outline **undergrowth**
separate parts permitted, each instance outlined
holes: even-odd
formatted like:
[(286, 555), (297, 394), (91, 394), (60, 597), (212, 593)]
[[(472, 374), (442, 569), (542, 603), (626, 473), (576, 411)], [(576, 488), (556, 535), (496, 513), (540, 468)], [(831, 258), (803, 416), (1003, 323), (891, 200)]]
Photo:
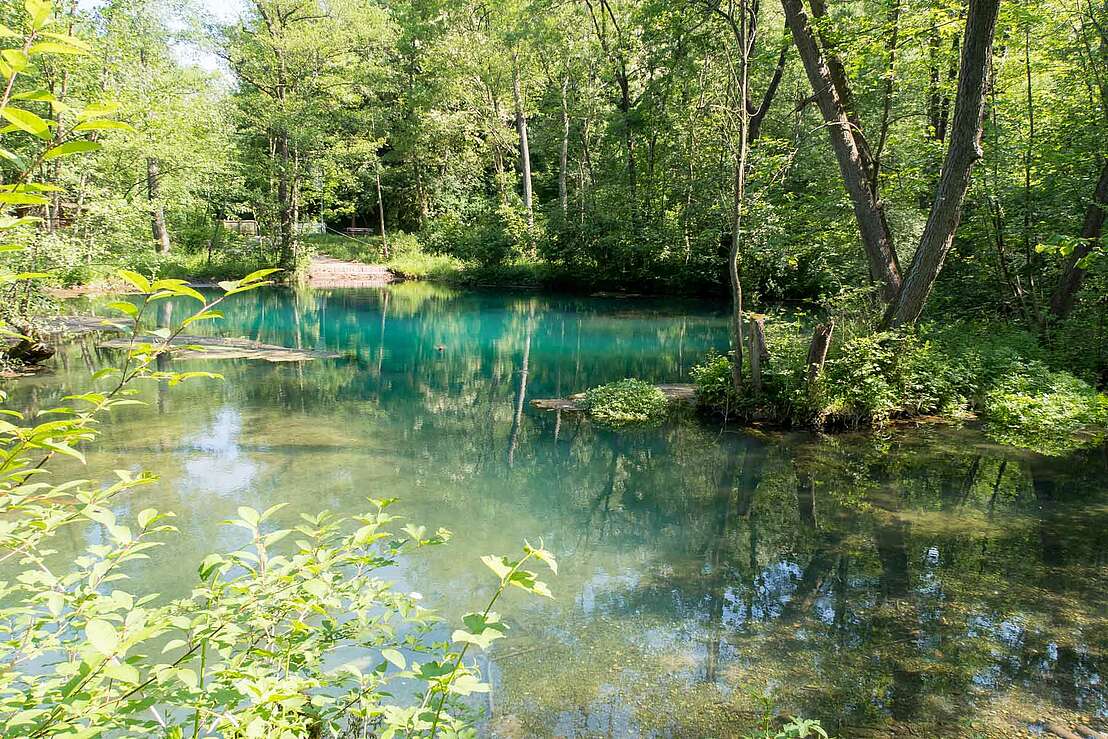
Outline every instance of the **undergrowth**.
[(768, 421), (788, 426), (831, 429), (879, 427), (895, 420), (934, 416), (957, 420), (976, 413), (991, 436), (999, 441), (1058, 456), (1103, 438), (1108, 426), (1108, 399), (1087, 381), (1053, 365), (1049, 354), (1032, 335), (1019, 329), (963, 323), (941, 328), (923, 325), (916, 330), (869, 333), (849, 328), (836, 332), (824, 370), (812, 384), (807, 381), (808, 329), (801, 321), (767, 321), (768, 361), (764, 364), (762, 392), (755, 398), (748, 383), (740, 396), (731, 386), (731, 358), (714, 354), (692, 371), (701, 406), (733, 418)]

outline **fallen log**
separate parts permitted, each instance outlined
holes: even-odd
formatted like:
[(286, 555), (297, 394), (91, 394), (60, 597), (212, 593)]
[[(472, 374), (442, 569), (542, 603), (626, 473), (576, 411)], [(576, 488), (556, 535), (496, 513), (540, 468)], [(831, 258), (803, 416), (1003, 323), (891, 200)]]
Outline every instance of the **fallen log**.
[[(293, 348), (267, 344), (244, 338), (231, 338), (178, 335), (171, 343), (170, 350), (177, 359), (260, 359), (271, 362), (294, 362), (341, 358), (341, 354), (336, 352)], [(133, 345), (129, 339), (119, 338), (101, 343), (100, 347), (127, 349)], [(138, 341), (158, 345), (162, 339), (150, 336), (139, 337)]]

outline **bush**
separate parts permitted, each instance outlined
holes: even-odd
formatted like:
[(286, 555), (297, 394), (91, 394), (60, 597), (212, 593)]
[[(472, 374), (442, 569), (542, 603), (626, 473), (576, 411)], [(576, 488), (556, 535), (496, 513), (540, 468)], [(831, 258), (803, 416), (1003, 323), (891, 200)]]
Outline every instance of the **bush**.
[(873, 428), (897, 419), (934, 415), (957, 419), (976, 411), (985, 422), (986, 431), (1001, 441), (1056, 455), (1101, 438), (1108, 423), (1108, 398), (1071, 373), (1051, 368), (1046, 362), (1046, 354), (1033, 336), (1024, 331), (961, 323), (939, 330), (929, 326), (891, 332), (837, 331), (824, 371), (815, 382), (808, 384), (806, 367), (808, 332), (800, 321), (771, 321), (767, 323), (767, 341), (770, 357), (763, 369), (763, 391), (757, 400), (747, 392), (737, 395), (731, 385), (731, 359), (713, 354), (692, 370), (700, 405), (717, 413), (740, 418), (758, 418), (789, 426), (821, 428)]
[(584, 396), (583, 405), (593, 419), (603, 424), (616, 427), (632, 424), (657, 422), (664, 416), (668, 408), (668, 400), (663, 392), (652, 384), (636, 379), (625, 379), (588, 390)]
[(712, 352), (708, 355), (703, 363), (692, 367), (690, 373), (696, 387), (697, 404), (702, 407), (716, 410), (726, 416), (734, 409), (738, 408), (743, 399), (736, 393), (732, 379), (732, 358)]
[(1069, 373), (1053, 371), (1037, 361), (1018, 369), (1014, 368), (994, 381), (984, 395), (981, 405), (981, 415), (991, 436), (1004, 443), (1033, 449), (1045, 454), (1062, 455), (1089, 444), (1099, 443), (1104, 437), (1108, 421), (1108, 398)]

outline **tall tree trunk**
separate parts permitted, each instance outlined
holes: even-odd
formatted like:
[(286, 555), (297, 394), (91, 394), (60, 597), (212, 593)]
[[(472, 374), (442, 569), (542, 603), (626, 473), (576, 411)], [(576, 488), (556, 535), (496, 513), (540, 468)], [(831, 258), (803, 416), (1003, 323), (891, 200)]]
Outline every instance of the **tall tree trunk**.
[(513, 421), (509, 437), (507, 456), (508, 467), (513, 467), (521, 429), (528, 382), (531, 347), (534, 327), (534, 304), (532, 303), (529, 309), (526, 327), (526, 333), (522, 357), (518, 388), (514, 404)]
[(873, 162), (871, 174), (871, 188), (878, 198), (880, 190), (880, 169), (886, 143), (888, 139), (892, 101), (896, 85), (895, 73), (896, 69), (896, 58), (899, 36), (900, 8), (900, 0), (891, 0), (887, 22), (889, 27), (885, 45), (887, 54), (887, 66), (883, 94), (881, 118), (876, 148), (873, 154)]
[(523, 182), (523, 198), (529, 225), (534, 227), (533, 195), (527, 121), (523, 106), (521, 87), (520, 70), (518, 57), (513, 57), (513, 89), (516, 125), (519, 138), (519, 152), (520, 166)]
[(381, 184), (380, 167), (378, 164), (375, 174), (376, 187), (379, 216), (379, 225), (382, 244), (382, 258), (387, 261), (390, 257), (389, 248), (386, 231), (385, 216), (383, 204), (383, 197)]
[(728, 263), (732, 302), (732, 347), (733, 351), (732, 382), (736, 393), (741, 393), (743, 385), (743, 292), (741, 280), (742, 219), (745, 195), (749, 139), (750, 111), (748, 106), (751, 42), (746, 0), (740, 0), (740, 19), (737, 37), (740, 62), (738, 85), (735, 96), (739, 117), (738, 145), (734, 173), (734, 197), (732, 215), (732, 237)]
[(869, 168), (859, 142), (852, 133), (856, 129), (849, 117), (827, 64), (819, 48), (808, 17), (800, 0), (781, 0), (785, 16), (828, 130), (847, 192), (850, 196), (870, 268), (871, 276), (879, 283), (884, 301), (893, 301), (900, 289), (901, 276), (892, 236), (876, 197), (870, 186)]
[(963, 205), (973, 165), (982, 158), (981, 139), (986, 84), (1000, 0), (970, 0), (961, 59), (955, 110), (949, 145), (935, 197), (920, 243), (902, 288), (886, 315), (885, 324), (889, 326), (912, 324), (918, 319), (946, 258), (961, 218)]
[(293, 240), (293, 216), (291, 184), (290, 186), (291, 165), (288, 136), (286, 132), (282, 131), (277, 134), (275, 141), (275, 152), (277, 159), (277, 198), (279, 223), (278, 238), (278, 249), (280, 263), (287, 267), (293, 264), (292, 244)]
[(148, 198), (152, 208), (151, 217), (152, 234), (156, 244), (157, 252), (163, 255), (169, 254), (171, 249), (171, 243), (165, 219), (164, 206), (159, 202), (160, 192), (160, 173), (158, 160), (153, 157), (147, 157), (147, 182)]
[(562, 134), (559, 167), (559, 199), (563, 216), (568, 213), (568, 197), (567, 176), (569, 143), (571, 127), (568, 105), (568, 95), (569, 77), (567, 76), (562, 80), (561, 92)]
[(620, 97), (619, 108), (622, 114), (624, 140), (626, 159), (626, 168), (628, 179), (630, 207), (632, 222), (636, 220), (638, 205), (637, 182), (637, 172), (633, 137), (631, 127), (631, 111), (630, 82), (625, 73), (621, 71), (617, 76), (617, 80), (620, 91)]
[(1026, 28), (1025, 33), (1024, 53), (1026, 106), (1027, 116), (1027, 136), (1024, 154), (1024, 182), (1023, 243), (1028, 291), (1033, 312), (1033, 320), (1036, 325), (1041, 325), (1042, 317), (1039, 296), (1039, 290), (1036, 284), (1036, 273), (1039, 266), (1038, 254), (1034, 251), (1033, 244), (1034, 238), (1033, 234), (1034, 206), (1032, 183), (1032, 174), (1034, 159), (1035, 135), (1036, 131), (1032, 76), (1032, 68), (1030, 58), (1030, 29)]
[(826, 0), (810, 0), (813, 17), (817, 18), (816, 30), (831, 80), (848, 120), (851, 124), (850, 133), (855, 140), (863, 164), (868, 174), (873, 169), (872, 154), (864, 135), (854, 95), (843, 63), (835, 50), (836, 46), (830, 36), (830, 21), (827, 8)]
[(1069, 256), (1063, 268), (1061, 277), (1052, 297), (1051, 310), (1056, 317), (1065, 318), (1072, 310), (1076, 296), (1086, 275), (1086, 271), (1080, 264), (1090, 254), (1095, 246), (1100, 242), (1108, 208), (1108, 159), (1104, 160), (1093, 199), (1086, 210), (1080, 242)]

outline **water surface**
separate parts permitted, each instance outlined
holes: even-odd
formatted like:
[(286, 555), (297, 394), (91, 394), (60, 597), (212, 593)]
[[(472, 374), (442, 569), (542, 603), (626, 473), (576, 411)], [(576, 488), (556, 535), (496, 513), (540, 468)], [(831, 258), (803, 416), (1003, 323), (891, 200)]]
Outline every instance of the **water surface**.
[[(494, 584), (479, 555), (516, 552), (524, 539), (543, 539), (562, 562), (552, 603), (514, 594), (501, 607), (514, 629), (493, 651), (489, 671), (494, 687), (484, 732), (504, 736), (737, 736), (750, 727), (762, 696), (771, 695), (777, 710), (820, 718), (843, 736), (1011, 736), (1041, 717), (1108, 720), (1108, 449), (1054, 461), (995, 445), (973, 430), (905, 430), (869, 437), (746, 433), (688, 419), (655, 429), (616, 434), (573, 416), (536, 412), (528, 403), (629, 376), (668, 382), (685, 380), (690, 366), (727, 343), (727, 321), (715, 308), (694, 303), (452, 292), (423, 283), (372, 290), (262, 292), (234, 298), (218, 331), (278, 344), (340, 351), (344, 359), (297, 364), (188, 360), (187, 367), (222, 372), (226, 380), (142, 390), (150, 406), (117, 413), (88, 459), (94, 475), (122, 467), (157, 471), (162, 482), (117, 503), (122, 513), (149, 507), (175, 511), (181, 533), (135, 574), (146, 588), (172, 596), (186, 591), (202, 555), (242, 544), (240, 532), (218, 525), (242, 504), (260, 509), (289, 501), (284, 517), (320, 509), (364, 511), (366, 497), (398, 497), (400, 512), (418, 523), (456, 532), (448, 547), (406, 561), (399, 586), (418, 590), (450, 619), (484, 605)], [(57, 372), (13, 387), (13, 407), (48, 409), (66, 392), (88, 388), (88, 373), (120, 356), (84, 341), (60, 354)], [(68, 531), (73, 551), (98, 541), (98, 529)]]

